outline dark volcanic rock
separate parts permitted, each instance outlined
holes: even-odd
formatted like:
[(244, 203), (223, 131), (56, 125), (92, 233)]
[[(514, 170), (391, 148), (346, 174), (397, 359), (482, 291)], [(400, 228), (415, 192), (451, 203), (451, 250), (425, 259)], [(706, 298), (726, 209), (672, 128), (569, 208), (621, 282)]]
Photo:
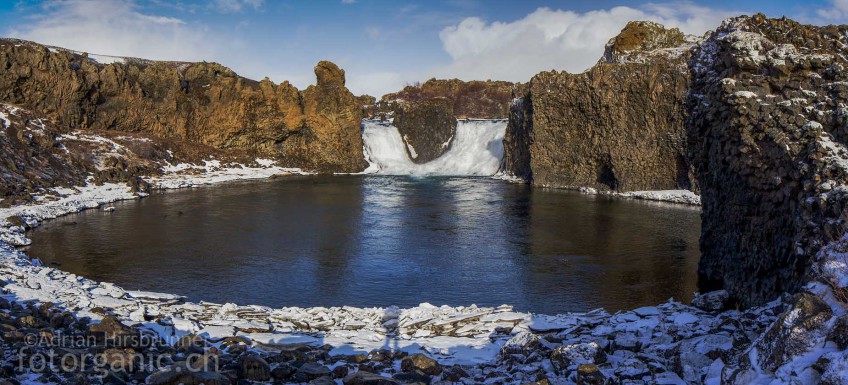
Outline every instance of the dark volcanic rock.
[(445, 98), (433, 98), (398, 108), (393, 124), (398, 130), (406, 145), (407, 153), (414, 163), (425, 163), (437, 158), (449, 149), (456, 132), (457, 121), (454, 115), (451, 101)]
[(819, 27), (802, 25), (788, 19), (769, 19), (761, 15), (729, 19), (696, 49), (690, 62), (693, 78), (688, 102), (691, 114), (687, 122), (689, 148), (702, 194), (702, 256), (699, 269), (701, 291), (726, 289), (732, 300), (744, 306), (760, 304), (786, 291), (795, 291), (805, 282), (810, 258), (823, 246), (844, 233), (844, 215), (848, 196), (842, 188), (848, 180), (844, 159), (848, 125), (844, 106), (848, 99), (844, 37), (848, 27)]
[(792, 308), (780, 316), (763, 337), (756, 345), (759, 352), (758, 358), (760, 366), (769, 371), (773, 371), (791, 359), (804, 353), (820, 342), (826, 335), (821, 331), (831, 318), (833, 314), (829, 305), (814, 295), (806, 293), (801, 293), (795, 297)]
[(504, 170), (541, 186), (568, 188), (590, 187), (602, 190), (625, 191), (657, 189), (695, 189), (686, 155), (684, 122), (686, 113), (684, 101), (689, 80), (686, 64), (688, 48), (694, 44), (678, 31), (647, 22), (632, 22), (607, 45), (605, 58), (585, 73), (543, 72), (533, 77), (526, 93), (513, 103), (505, 139)]
[(318, 83), (301, 92), (287, 82), (277, 85), (267, 79), (258, 82), (238, 76), (232, 70), (215, 63), (164, 62), (127, 58), (123, 61), (105, 65), (89, 59), (87, 55), (18, 40), (0, 39), (0, 63), (5, 69), (0, 75), (0, 101), (20, 105), (74, 129), (113, 130), (144, 133), (170, 139), (184, 140), (221, 149), (237, 149), (253, 151), (258, 155), (280, 158), (286, 165), (327, 172), (355, 172), (365, 169), (360, 132), (362, 108), (358, 100), (345, 88), (344, 72), (332, 63), (320, 62), (315, 68)]
[(445, 98), (449, 100), (453, 112), (457, 118), (502, 119), (507, 118), (514, 87), (521, 85), (502, 81), (464, 81), (457, 79), (430, 79), (426, 83), (407, 86), (401, 91), (384, 95), (381, 100), (368, 114), (373, 118), (390, 116), (400, 108), (418, 104), (428, 100)]

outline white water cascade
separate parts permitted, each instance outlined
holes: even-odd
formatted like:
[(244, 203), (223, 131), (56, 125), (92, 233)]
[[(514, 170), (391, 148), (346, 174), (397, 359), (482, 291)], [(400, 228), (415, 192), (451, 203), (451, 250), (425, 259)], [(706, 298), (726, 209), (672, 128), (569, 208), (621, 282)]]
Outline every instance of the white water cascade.
[(470, 176), (490, 176), (497, 173), (503, 154), (503, 140), (507, 123), (505, 120), (475, 120), (469, 121), (459, 120), (456, 129), (456, 134), (448, 151), (438, 158), (423, 164), (416, 164), (408, 157), (404, 142), (397, 128), (388, 123), (369, 121), (364, 121), (363, 139), (366, 157), (371, 166), (365, 172), (394, 175), (417, 175)]

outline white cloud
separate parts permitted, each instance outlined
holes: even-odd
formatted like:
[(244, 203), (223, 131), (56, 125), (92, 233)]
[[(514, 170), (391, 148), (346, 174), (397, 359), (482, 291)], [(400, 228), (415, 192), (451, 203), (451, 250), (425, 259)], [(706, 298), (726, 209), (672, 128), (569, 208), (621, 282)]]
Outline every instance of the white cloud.
[(85, 51), (91, 53), (121, 56), (130, 56), (163, 60), (207, 60), (215, 56), (214, 42), (208, 39), (202, 27), (189, 25), (180, 19), (141, 13), (132, 2), (120, 0), (105, 0), (96, 2), (83, 0), (69, 0), (65, 1), (46, 3), (44, 12), (31, 23), (22, 24), (16, 29), (6, 33), (11, 36), (44, 44)]
[(817, 24), (825, 24), (837, 22), (843, 22), (848, 21), (848, 0), (830, 0), (831, 6), (827, 8), (818, 9), (816, 12), (818, 17), (813, 20)]
[(225, 13), (232, 12), (239, 12), (245, 7), (251, 7), (254, 9), (258, 9), (264, 2), (264, 0), (214, 0), (212, 4), (218, 10)]
[(685, 3), (648, 4), (636, 9), (623, 6), (581, 13), (571, 11), (540, 8), (521, 19), (509, 23), (499, 22), (488, 23), (476, 17), (466, 18), (457, 25), (445, 28), (440, 34), (444, 49), (451, 56), (452, 62), (436, 71), (439, 77), (456, 77), (467, 80), (478, 79), (493, 79), (513, 81), (527, 81), (538, 72), (551, 69), (581, 72), (593, 65), (602, 55), (607, 41), (618, 34), (628, 21), (639, 20), (655, 21), (670, 27), (679, 27), (683, 32), (699, 35), (718, 26), (722, 19), (739, 13), (720, 11)]
[(346, 72), (346, 86), (357, 95), (366, 94), (374, 96), (379, 99), (383, 94), (397, 91), (403, 88), (408, 80), (402, 74), (395, 72), (384, 72), (358, 73)]

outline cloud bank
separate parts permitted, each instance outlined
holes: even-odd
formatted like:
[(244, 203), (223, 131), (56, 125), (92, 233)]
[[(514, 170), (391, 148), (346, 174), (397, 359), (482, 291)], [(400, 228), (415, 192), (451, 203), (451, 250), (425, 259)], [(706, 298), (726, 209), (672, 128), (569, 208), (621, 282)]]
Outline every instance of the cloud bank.
[(189, 25), (180, 19), (141, 13), (134, 3), (120, 0), (108, 0), (96, 2), (83, 0), (69, 0), (67, 1), (46, 3), (43, 13), (35, 17), (32, 23), (23, 24), (9, 32), (11, 36), (44, 44), (94, 53), (118, 56), (129, 56), (160, 60), (184, 60), (188, 61), (207, 60), (216, 56), (216, 49), (212, 41), (206, 37), (204, 27)]
[(488, 22), (476, 17), (467, 18), (456, 25), (443, 29), (440, 34), (444, 49), (453, 58), (451, 63), (434, 71), (441, 77), (456, 77), (467, 80), (482, 80), (491, 79), (526, 82), (537, 72), (554, 69), (580, 73), (598, 61), (608, 40), (618, 34), (628, 21), (645, 20), (658, 22), (668, 27), (677, 27), (686, 33), (699, 35), (717, 27), (722, 20), (740, 12), (720, 11), (688, 3), (649, 4), (640, 8), (618, 7), (581, 13), (570, 11), (541, 8), (518, 20), (511, 22)]

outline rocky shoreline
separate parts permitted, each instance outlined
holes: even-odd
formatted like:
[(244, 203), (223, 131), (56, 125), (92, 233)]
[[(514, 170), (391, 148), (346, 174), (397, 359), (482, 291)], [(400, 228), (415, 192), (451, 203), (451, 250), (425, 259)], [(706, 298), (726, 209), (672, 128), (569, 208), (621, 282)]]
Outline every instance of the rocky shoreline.
[[(708, 383), (723, 375), (738, 356), (745, 356), (791, 301), (779, 301), (744, 311), (722, 311), (726, 297), (720, 292), (696, 299), (697, 307), (671, 302), (657, 306), (610, 314), (601, 310), (584, 313), (544, 315), (515, 312), (508, 306), (489, 308), (421, 305), (415, 308), (281, 308), (188, 302), (179, 296), (125, 290), (110, 283), (96, 282), (40, 264), (10, 246), (0, 244), (0, 280), (4, 281), (0, 321), (4, 328), (5, 373), (20, 383), (143, 383), (156, 384), (203, 383), (228, 384), (243, 380), (280, 383), (392, 384), (397, 383), (587, 384), (604, 383)], [(74, 192), (63, 198), (4, 209), (1, 216), (18, 215), (30, 227), (46, 219), (119, 200), (137, 198), (128, 185), (106, 184)], [(241, 179), (264, 178), (293, 171), (268, 165), (263, 167), (205, 167), (197, 173), (166, 174), (151, 182), (153, 187), (174, 188)], [(147, 344), (126, 346), (109, 340), (70, 351), (74, 357), (90, 357), (89, 371), (66, 373), (59, 366), (70, 350), (47, 337), (68, 336), (81, 340), (105, 330), (123, 335), (146, 336)], [(53, 368), (45, 372), (15, 369), (17, 363), (27, 365), (49, 355), (50, 350), (57, 352)], [(22, 228), (4, 224), (3, 241), (12, 244), (26, 244)], [(214, 370), (192, 371), (199, 364), (215, 363)], [(31, 335), (41, 336), (33, 345)], [(171, 170), (189, 169), (187, 164)]]

